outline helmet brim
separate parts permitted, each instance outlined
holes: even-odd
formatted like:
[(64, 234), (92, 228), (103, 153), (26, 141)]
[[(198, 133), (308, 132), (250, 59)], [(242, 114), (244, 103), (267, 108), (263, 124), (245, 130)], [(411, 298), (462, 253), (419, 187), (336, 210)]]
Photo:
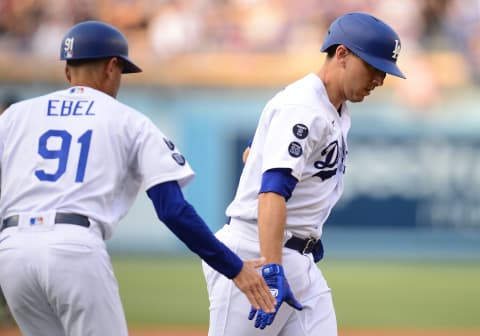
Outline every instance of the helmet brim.
[(142, 72), (142, 69), (140, 68), (132, 62), (129, 58), (123, 57), (120, 58), (124, 61), (124, 65), (122, 73), (124, 74), (133, 73), (137, 73)]
[(373, 56), (366, 53), (361, 52), (357, 50), (355, 53), (358, 56), (370, 65), (379, 70), (391, 75), (405, 79), (407, 78), (399, 68), (395, 62), (387, 60), (383, 58)]

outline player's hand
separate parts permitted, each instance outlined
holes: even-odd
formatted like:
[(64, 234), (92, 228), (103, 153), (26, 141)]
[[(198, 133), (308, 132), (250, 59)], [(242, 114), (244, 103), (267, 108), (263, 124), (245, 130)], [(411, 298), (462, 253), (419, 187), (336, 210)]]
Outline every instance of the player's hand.
[(275, 312), (268, 312), (252, 307), (248, 319), (252, 320), (256, 314), (255, 327), (258, 328), (263, 329), (272, 323), (282, 303), (285, 302), (297, 310), (301, 310), (304, 308), (295, 298), (290, 288), (281, 265), (277, 264), (268, 264), (263, 266), (262, 270), (262, 274), (269, 287), (272, 294), (276, 300)]
[(276, 301), (271, 292), (264, 279), (255, 269), (263, 266), (265, 262), (265, 258), (258, 259), (250, 260), (244, 262), (241, 272), (232, 280), (238, 288), (246, 295), (251, 305), (257, 309), (268, 312), (274, 312)]

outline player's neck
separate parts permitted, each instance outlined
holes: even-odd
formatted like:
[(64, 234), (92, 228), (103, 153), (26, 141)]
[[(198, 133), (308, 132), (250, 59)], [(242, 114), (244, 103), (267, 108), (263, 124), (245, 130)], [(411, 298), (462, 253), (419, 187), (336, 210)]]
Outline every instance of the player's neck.
[(328, 68), (324, 66), (319, 71), (317, 74), (322, 81), (326, 90), (329, 100), (336, 110), (337, 110), (340, 116), (341, 110), (342, 105), (345, 101), (344, 97), (341, 93), (341, 91), (335, 76), (334, 77), (334, 72), (328, 70)]

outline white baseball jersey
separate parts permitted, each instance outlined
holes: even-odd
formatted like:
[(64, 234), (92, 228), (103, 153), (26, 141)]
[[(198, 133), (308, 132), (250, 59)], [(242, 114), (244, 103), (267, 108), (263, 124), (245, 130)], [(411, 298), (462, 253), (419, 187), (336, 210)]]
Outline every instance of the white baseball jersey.
[(258, 211), (258, 194), (261, 184), (262, 174), (269, 169), (278, 168), (289, 168), (298, 182), (287, 204), (286, 230), (300, 237), (321, 237), (323, 225), (343, 191), (343, 178), (347, 149), (347, 136), (350, 126), (350, 117), (345, 103), (338, 112), (330, 102), (323, 83), (317, 75), (310, 74), (285, 88), (269, 101), (261, 115), (248, 158), (242, 173), (236, 195), (226, 212), (227, 216), (245, 220), (256, 220)]
[(144, 190), (159, 183), (177, 180), (183, 187), (194, 175), (190, 166), (174, 145), (147, 117), (110, 96), (91, 88), (83, 87), (74, 87), (12, 105), (0, 118), (0, 139), (1, 185), (0, 216), (4, 218), (23, 213), (51, 211), (82, 214), (99, 223), (107, 239), (111, 237), (119, 220), (126, 214), (143, 184)]

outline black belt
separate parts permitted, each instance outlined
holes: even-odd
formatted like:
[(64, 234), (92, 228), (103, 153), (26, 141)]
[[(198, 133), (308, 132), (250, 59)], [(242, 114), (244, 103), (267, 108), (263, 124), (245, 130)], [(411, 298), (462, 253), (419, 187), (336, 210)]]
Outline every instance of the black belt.
[(295, 250), (302, 254), (307, 254), (312, 253), (314, 257), (315, 262), (320, 261), (323, 257), (324, 252), (323, 245), (320, 239), (309, 238), (305, 239), (299, 238), (294, 236), (285, 243), (285, 247)]
[[(77, 225), (88, 228), (90, 226), (90, 222), (87, 216), (71, 213), (56, 213), (55, 218), (55, 223)], [(3, 220), (0, 226), (0, 233), (4, 229), (9, 227), (13, 227), (18, 226), (19, 219), (19, 215), (14, 215)]]

